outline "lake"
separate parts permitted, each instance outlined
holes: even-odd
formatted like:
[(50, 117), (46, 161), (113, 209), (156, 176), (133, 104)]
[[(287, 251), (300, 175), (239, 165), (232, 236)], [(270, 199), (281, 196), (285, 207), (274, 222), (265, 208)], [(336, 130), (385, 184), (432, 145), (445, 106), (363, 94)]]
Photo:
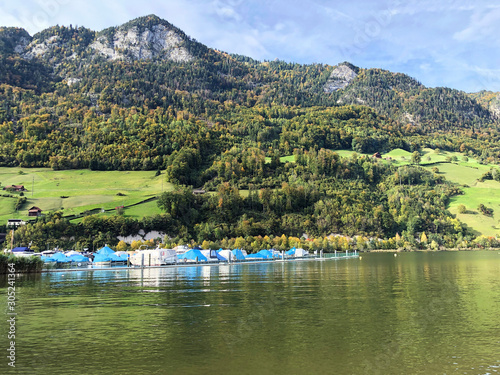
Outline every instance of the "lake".
[[(362, 254), (361, 259), (249, 264), (174, 268), (52, 273), (19, 276), (16, 280), (16, 369), (9, 368), (4, 354), (0, 365), (2, 374), (322, 374), (494, 374), (500, 372), (500, 251), (482, 252), (388, 253)], [(3, 315), (7, 321), (7, 277), (1, 277), (0, 281)], [(5, 354), (9, 346), (5, 322), (0, 329), (0, 346)]]

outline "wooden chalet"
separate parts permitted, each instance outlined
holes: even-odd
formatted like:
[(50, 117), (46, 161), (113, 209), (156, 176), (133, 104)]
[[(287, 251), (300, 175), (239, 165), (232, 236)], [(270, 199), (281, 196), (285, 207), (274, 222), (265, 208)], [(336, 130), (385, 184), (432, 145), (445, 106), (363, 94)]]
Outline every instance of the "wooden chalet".
[(28, 210), (28, 216), (32, 217), (36, 217), (41, 216), (42, 210), (38, 207), (34, 206)]
[(11, 186), (6, 186), (2, 189), (5, 190), (13, 190), (17, 192), (27, 191), (23, 185), (9, 185)]

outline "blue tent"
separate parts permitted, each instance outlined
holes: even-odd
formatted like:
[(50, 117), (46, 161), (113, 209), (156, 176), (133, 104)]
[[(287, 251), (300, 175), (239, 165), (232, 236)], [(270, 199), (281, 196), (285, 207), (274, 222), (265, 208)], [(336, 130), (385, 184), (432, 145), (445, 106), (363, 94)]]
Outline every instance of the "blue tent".
[(216, 253), (217, 259), (221, 261), (225, 261), (227, 262), (228, 260), (217, 252)]
[(179, 260), (180, 260), (184, 259), (196, 261), (196, 258), (198, 258), (198, 261), (207, 261), (207, 259), (199, 250), (195, 250), (193, 249), (186, 252), (187, 253), (179, 254), (177, 256)]
[(113, 254), (116, 252), (112, 250), (112, 249), (107, 246), (105, 246), (97, 251), (97, 254), (101, 254), (106, 255)]
[(98, 253), (94, 258), (93, 262), (95, 263), (98, 262), (108, 262), (112, 261), (112, 259), (109, 255), (101, 254)]
[(129, 257), (129, 254), (122, 254), (118, 257), (120, 257), (122, 261), (127, 261)]
[(41, 255), (41, 260), (47, 263), (56, 262), (56, 259), (52, 258), (53, 257), (48, 257), (44, 255), (42, 257)]
[(60, 263), (67, 263), (72, 261), (62, 253), (58, 253), (60, 252), (54, 254), (50, 257), (53, 259), (57, 262)]
[(70, 259), (70, 261), (75, 262), (89, 262), (89, 258), (86, 257), (80, 254), (73, 254), (66, 258)]
[(268, 250), (261, 250), (257, 253), (260, 254), (261, 254), (264, 259), (273, 259), (273, 253)]
[[(112, 253), (107, 255), (106, 256), (110, 258), (112, 262), (122, 262), (127, 260), (126, 258), (122, 258), (118, 255), (114, 254), (116, 253)], [(99, 255), (101, 255), (100, 253)]]
[(296, 249), (294, 246), (293, 248), (292, 248), (286, 252), (286, 255), (290, 255), (291, 256), (295, 255)]
[(246, 259), (266, 259), (262, 254), (258, 253), (255, 253), (247, 255)]
[(221, 248), (220, 247), (218, 251), (217, 249), (217, 253), (221, 252), (222, 251), (224, 250)]
[(245, 260), (245, 256), (244, 255), (240, 249), (236, 249), (232, 250), (232, 252), (233, 254), (237, 260)]

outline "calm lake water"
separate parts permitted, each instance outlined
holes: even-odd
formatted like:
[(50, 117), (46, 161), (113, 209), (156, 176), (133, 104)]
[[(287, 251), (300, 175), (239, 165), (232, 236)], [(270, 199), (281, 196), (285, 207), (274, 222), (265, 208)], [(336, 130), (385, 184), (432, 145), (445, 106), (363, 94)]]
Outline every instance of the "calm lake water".
[[(18, 277), (16, 281), (18, 319), (16, 337), (16, 370), (9, 368), (4, 354), (0, 363), (0, 373), (35, 374), (455, 374), (500, 374), (500, 252), (442, 252), (435, 253), (363, 254), (362, 259), (195, 267), (162, 269), (56, 273)], [(7, 327), (5, 323), (0, 328), (0, 347), (5, 354), (8, 348)], [(2, 310), (6, 321), (6, 277), (0, 279)]]

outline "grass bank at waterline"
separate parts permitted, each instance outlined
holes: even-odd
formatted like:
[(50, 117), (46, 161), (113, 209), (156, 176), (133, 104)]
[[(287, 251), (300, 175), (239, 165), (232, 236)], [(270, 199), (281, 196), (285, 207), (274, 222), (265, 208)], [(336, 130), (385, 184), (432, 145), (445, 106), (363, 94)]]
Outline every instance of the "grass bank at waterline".
[(44, 263), (40, 258), (36, 256), (26, 257), (18, 257), (11, 255), (7, 256), (2, 254), (0, 256), (0, 274), (6, 274), (8, 270), (8, 265), (13, 264), (16, 273), (41, 273)]

